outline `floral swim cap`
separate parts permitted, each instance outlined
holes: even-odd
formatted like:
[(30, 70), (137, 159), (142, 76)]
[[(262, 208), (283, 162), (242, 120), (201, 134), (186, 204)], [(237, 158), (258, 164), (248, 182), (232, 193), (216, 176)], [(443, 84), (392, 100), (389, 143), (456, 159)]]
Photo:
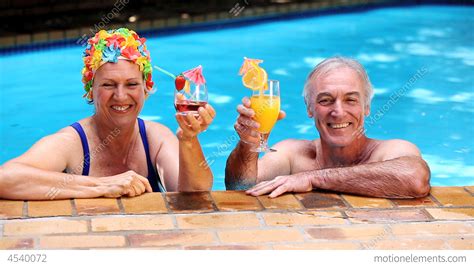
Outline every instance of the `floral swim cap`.
[(139, 66), (139, 70), (143, 73), (145, 84), (146, 82), (145, 95), (147, 96), (153, 91), (152, 70), (150, 54), (145, 45), (146, 38), (140, 38), (135, 31), (124, 28), (120, 28), (115, 30), (101, 30), (96, 33), (94, 37), (90, 38), (83, 57), (84, 65), (82, 72), (82, 80), (86, 93), (82, 96), (92, 102), (92, 93), (91, 89), (95, 73), (99, 67), (108, 62), (117, 63), (119, 58), (131, 61)]

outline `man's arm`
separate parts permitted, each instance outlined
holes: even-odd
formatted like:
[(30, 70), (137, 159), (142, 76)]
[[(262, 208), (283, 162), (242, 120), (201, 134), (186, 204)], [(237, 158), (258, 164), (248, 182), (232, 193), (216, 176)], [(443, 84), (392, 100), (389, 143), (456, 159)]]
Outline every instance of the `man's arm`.
[[(280, 174), (285, 174), (279, 169), (287, 167), (289, 172), (289, 163), (285, 164), (287, 157), (280, 158), (282, 145), (274, 145), (278, 152), (266, 154), (260, 161), (258, 158), (259, 154), (255, 152), (250, 152), (251, 148), (257, 146), (259, 142), (258, 123), (252, 119), (256, 113), (250, 107), (250, 100), (246, 96), (242, 100), (242, 104), (237, 107), (237, 111), (239, 115), (234, 127), (240, 138), (236, 147), (229, 156), (226, 163), (225, 176), (226, 190), (240, 190), (249, 188), (259, 182), (273, 178)], [(282, 111), (280, 111), (278, 120), (282, 119), (287, 115)], [(276, 160), (275, 165), (270, 164)]]
[(295, 142), (294, 140), (284, 140), (274, 145), (272, 148), (278, 151), (265, 154), (261, 159), (258, 159), (258, 153), (252, 152), (249, 149), (254, 146), (240, 142), (228, 158), (226, 168), (226, 185), (227, 189), (232, 190), (246, 189), (260, 182), (264, 181), (271, 180), (277, 176), (283, 175), (287, 175), (291, 173), (291, 167), (290, 163), (292, 151), (294, 152)]
[(271, 181), (261, 183), (247, 192), (253, 196), (265, 194), (271, 192), (270, 197), (275, 197), (286, 192), (302, 192), (309, 191), (314, 188), (318, 188), (373, 197), (396, 198), (416, 198), (425, 196), (429, 193), (430, 189), (429, 181), (430, 177), (430, 171), (426, 162), (422, 159), (416, 146), (406, 141), (393, 140), (383, 143), (374, 154), (377, 160), (373, 162), (354, 166), (337, 168), (331, 168), (298, 173), (292, 175), (280, 176)]
[(429, 184), (430, 172), (426, 162), (418, 156), (405, 156), (386, 161), (370, 163), (351, 167), (325, 169), (304, 173), (309, 175), (313, 187), (342, 192), (374, 197), (391, 198), (416, 198), (428, 195), (430, 188)]
[(227, 190), (241, 190), (249, 188), (257, 183), (258, 171), (258, 153), (250, 151), (251, 145), (239, 141), (236, 147), (231, 153), (228, 158), (226, 163), (225, 174), (225, 184)]

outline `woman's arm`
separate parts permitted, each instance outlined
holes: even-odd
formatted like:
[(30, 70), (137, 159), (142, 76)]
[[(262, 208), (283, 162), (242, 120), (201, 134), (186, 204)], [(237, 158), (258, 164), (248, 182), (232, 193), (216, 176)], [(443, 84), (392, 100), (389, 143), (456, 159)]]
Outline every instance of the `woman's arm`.
[(23, 163), (15, 161), (10, 161), (0, 167), (0, 198), (19, 200), (45, 200), (75, 198), (90, 198), (102, 196), (98, 187), (97, 178), (45, 170)]
[(177, 133), (177, 137), (179, 141), (179, 170), (178, 191), (196, 191), (211, 190), (213, 182), (213, 175), (209, 166), (203, 154), (201, 146), (197, 137), (199, 133), (205, 131), (212, 122), (216, 114), (211, 105), (207, 104), (204, 108), (200, 107), (198, 111), (200, 116), (197, 118), (193, 115), (182, 116), (178, 114), (175, 116), (180, 127)]
[(194, 137), (190, 139), (179, 139), (179, 158), (180, 164), (179, 169), (179, 173), (178, 191), (207, 191), (212, 189), (213, 179), (213, 175), (209, 166), (206, 161), (197, 137)]
[(212, 122), (215, 115), (214, 109), (208, 104), (205, 108), (199, 108), (199, 119), (192, 116), (175, 115), (179, 126), (176, 136), (167, 128), (157, 124), (153, 124), (153, 134), (159, 134), (160, 142), (155, 162), (157, 168), (160, 176), (164, 182), (165, 188), (169, 191), (200, 191), (211, 190), (213, 182), (213, 176), (210, 168), (209, 168), (201, 148), (197, 135), (205, 130)]
[(31, 200), (67, 198), (85, 196), (95, 196), (98, 192), (93, 190), (94, 185), (94, 181), (89, 178), (61, 172), (67, 167), (74, 138), (64, 129), (57, 133), (43, 138), (36, 143), (24, 154), (6, 163), (1, 167), (0, 174), (0, 198)]
[(124, 195), (133, 196), (141, 194), (146, 190), (151, 192), (151, 188), (146, 178), (142, 177), (134, 172), (130, 171), (114, 176), (104, 177), (91, 177), (68, 173), (63, 173), (64, 169), (68, 168), (77, 147), (82, 148), (80, 144), (75, 145), (77, 134), (66, 128), (55, 134), (43, 138), (32, 146), (26, 153), (0, 166), (0, 198), (20, 200), (42, 200), (55, 199), (107, 197), (118, 197)]

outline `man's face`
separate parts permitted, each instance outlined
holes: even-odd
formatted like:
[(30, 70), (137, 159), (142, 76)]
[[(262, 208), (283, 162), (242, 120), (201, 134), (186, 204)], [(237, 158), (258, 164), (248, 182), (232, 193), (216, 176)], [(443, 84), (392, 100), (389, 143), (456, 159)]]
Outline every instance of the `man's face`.
[(314, 118), (315, 124), (319, 132), (322, 141), (333, 147), (344, 147), (350, 145), (357, 137), (364, 124), (364, 115), (368, 115), (369, 109), (364, 110), (365, 98), (363, 84), (355, 70), (347, 67), (340, 67), (320, 76), (317, 80), (313, 80), (312, 86), (315, 90), (312, 98), (313, 102), (312, 106), (313, 110), (308, 109), (308, 115)]
[(135, 121), (143, 106), (145, 97), (144, 92), (143, 74), (139, 70), (139, 66), (126, 60), (118, 60), (118, 63), (106, 63), (99, 68), (95, 74), (93, 88), (93, 98), (96, 110), (96, 114), (104, 117), (118, 126), (128, 125)]

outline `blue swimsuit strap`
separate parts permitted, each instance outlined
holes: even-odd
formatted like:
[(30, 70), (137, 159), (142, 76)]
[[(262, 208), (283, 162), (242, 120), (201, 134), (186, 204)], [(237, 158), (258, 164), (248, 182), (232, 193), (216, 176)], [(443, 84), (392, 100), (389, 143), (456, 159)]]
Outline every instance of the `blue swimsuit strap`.
[[(146, 155), (147, 162), (148, 174), (147, 178), (154, 192), (166, 191), (165, 190), (161, 183), (161, 180), (154, 167), (150, 157), (149, 150), (149, 146), (147, 138), (145, 125), (142, 119), (138, 118), (139, 128), (140, 133), (144, 147)], [(85, 133), (81, 125), (77, 122), (70, 125), (76, 130), (80, 137), (83, 150), (84, 157), (82, 175), (87, 176), (89, 175), (90, 165), (90, 155), (87, 138)]]
[(160, 178), (155, 169), (151, 160), (149, 150), (149, 146), (147, 138), (146, 130), (144, 121), (142, 119), (138, 118), (139, 129), (146, 155), (148, 171), (148, 175), (147, 177), (152, 188), (154, 192), (157, 192), (164, 191)]
[(77, 122), (76, 122), (71, 125), (75, 130), (76, 130), (79, 135), (80, 136), (82, 145), (84, 158), (83, 165), (82, 175), (84, 176), (88, 176), (89, 172), (90, 162), (90, 155), (87, 138), (83, 129), (81, 125)]

